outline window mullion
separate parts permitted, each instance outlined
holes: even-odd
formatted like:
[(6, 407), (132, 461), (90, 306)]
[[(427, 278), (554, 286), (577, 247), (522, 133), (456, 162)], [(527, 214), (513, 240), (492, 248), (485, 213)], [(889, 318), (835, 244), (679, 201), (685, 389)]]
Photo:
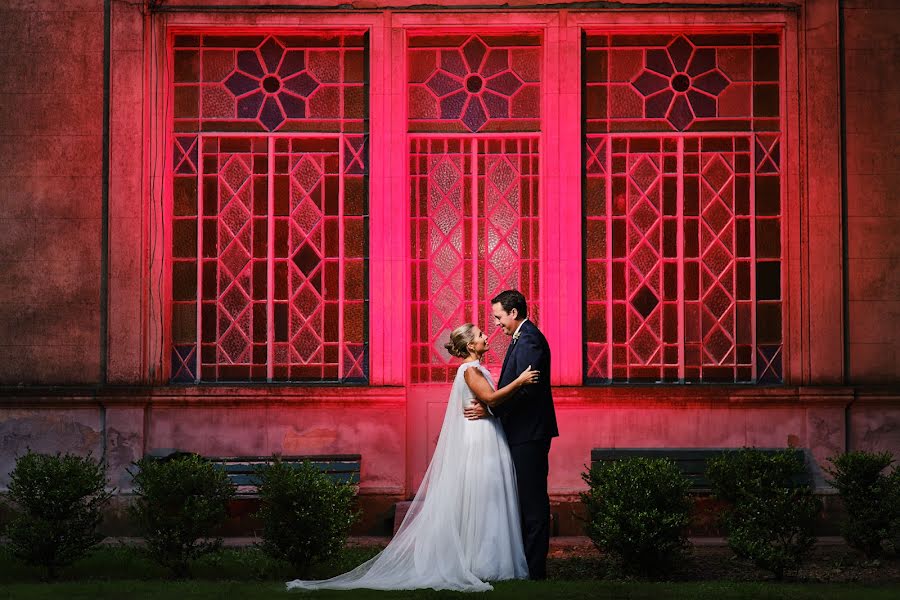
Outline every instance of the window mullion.
[(612, 230), (612, 193), (614, 172), (612, 168), (612, 152), (613, 140), (612, 136), (607, 136), (605, 149), (606, 157), (606, 238), (606, 287), (607, 293), (606, 312), (607, 334), (607, 377), (609, 381), (613, 382), (613, 308), (614, 296), (613, 287)]
[[(480, 295), (479, 290), (479, 241), (479, 234), (478, 189), (479, 178), (478, 173), (478, 139), (474, 137), (470, 140), (471, 166), (471, 189), (470, 200), (471, 204), (472, 242), (471, 250), (472, 254), (472, 322), (478, 325), (478, 308)], [(484, 323), (485, 329), (488, 324)]]
[(750, 282), (751, 348), (751, 381), (756, 383), (758, 374), (757, 321), (757, 309), (756, 270), (757, 262), (755, 232), (756, 217), (755, 196), (756, 192), (755, 188), (757, 167), (757, 149), (753, 134), (748, 136), (750, 148), (749, 204), (750, 256)]
[(275, 237), (274, 194), (274, 173), (275, 165), (274, 156), (275, 138), (271, 135), (268, 139), (267, 174), (267, 277), (266, 325), (267, 331), (266, 337), (267, 351), (267, 380), (271, 383), (274, 379), (274, 259)]
[[(345, 289), (345, 263), (344, 259), (345, 251), (344, 195), (345, 183), (344, 178), (346, 169), (345, 164), (346, 140), (343, 134), (338, 134), (338, 184), (339, 188), (338, 199), (338, 262), (339, 275), (338, 290), (338, 371), (337, 376), (338, 380), (342, 380), (344, 376), (344, 311)], [(325, 260), (323, 259), (323, 270), (325, 265)]]
[(684, 246), (685, 242), (684, 229), (684, 137), (680, 135), (677, 139), (677, 234), (676, 249), (677, 253), (678, 301), (678, 380), (683, 383), (685, 379), (685, 311), (684, 290), (685, 286), (684, 275), (684, 263), (685, 257)]
[(202, 323), (201, 319), (203, 303), (202, 289), (203, 259), (203, 237), (204, 223), (203, 204), (204, 192), (203, 188), (204, 144), (204, 138), (201, 134), (197, 139), (198, 158), (196, 167), (198, 180), (197, 185), (197, 279), (196, 306), (196, 339), (195, 362), (195, 383), (199, 383), (202, 379), (201, 371), (202, 367), (201, 351), (202, 345)]

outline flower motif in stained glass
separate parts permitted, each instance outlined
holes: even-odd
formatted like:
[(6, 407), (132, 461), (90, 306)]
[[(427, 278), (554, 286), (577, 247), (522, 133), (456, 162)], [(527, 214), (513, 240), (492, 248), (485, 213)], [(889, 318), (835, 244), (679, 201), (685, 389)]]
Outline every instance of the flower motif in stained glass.
[(424, 84), (437, 100), (440, 119), (460, 119), (468, 130), (474, 132), (479, 130), (492, 118), (508, 118), (510, 114), (510, 99), (523, 85), (522, 81), (510, 68), (509, 49), (489, 48), (479, 36), (472, 36), (458, 49), (441, 49), (438, 68)]
[(683, 131), (697, 118), (717, 117), (717, 98), (730, 84), (729, 80), (717, 67), (715, 48), (696, 48), (685, 36), (678, 36), (664, 49), (656, 48), (647, 50), (644, 69), (630, 84), (644, 97), (644, 114), (646, 118), (665, 118), (676, 130)]
[(224, 82), (225, 87), (233, 94), (237, 101), (237, 118), (258, 119), (268, 131), (274, 131), (287, 119), (305, 118), (307, 114), (307, 99), (319, 86), (319, 82), (309, 74), (305, 50), (286, 50), (274, 37), (267, 37), (258, 48), (238, 51), (236, 68)]

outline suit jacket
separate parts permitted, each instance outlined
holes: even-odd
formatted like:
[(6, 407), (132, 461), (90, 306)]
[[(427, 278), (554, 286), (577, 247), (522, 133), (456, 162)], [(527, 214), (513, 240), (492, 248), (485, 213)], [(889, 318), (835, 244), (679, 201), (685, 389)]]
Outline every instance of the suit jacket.
[(510, 344), (503, 363), (498, 389), (512, 382), (531, 364), (532, 369), (540, 371), (540, 378), (538, 383), (522, 387), (504, 402), (491, 410), (500, 420), (510, 445), (520, 444), (528, 441), (548, 440), (559, 435), (550, 385), (551, 353), (545, 337), (529, 319), (521, 324), (520, 335), (515, 344)]

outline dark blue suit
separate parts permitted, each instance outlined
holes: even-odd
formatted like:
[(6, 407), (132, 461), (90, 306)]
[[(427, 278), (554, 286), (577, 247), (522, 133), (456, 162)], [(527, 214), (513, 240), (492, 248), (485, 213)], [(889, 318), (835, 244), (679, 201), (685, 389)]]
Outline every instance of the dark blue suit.
[(547, 488), (548, 460), (551, 438), (558, 436), (558, 431), (550, 384), (551, 354), (546, 338), (531, 321), (527, 320), (521, 324), (519, 339), (509, 345), (503, 364), (498, 389), (512, 382), (529, 366), (541, 372), (538, 383), (521, 387), (507, 400), (491, 410), (500, 420), (505, 432), (516, 471), (524, 548), (531, 579), (542, 579), (546, 577), (546, 559), (549, 547), (549, 498)]

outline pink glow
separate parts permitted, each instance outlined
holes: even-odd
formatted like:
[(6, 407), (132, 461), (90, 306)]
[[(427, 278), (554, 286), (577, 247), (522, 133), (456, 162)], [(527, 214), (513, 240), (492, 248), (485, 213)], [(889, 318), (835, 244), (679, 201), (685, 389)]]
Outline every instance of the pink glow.
[[(623, 299), (592, 296), (582, 258), (602, 263), (611, 278), (611, 247), (603, 248), (603, 258), (594, 259), (582, 231), (582, 182), (604, 178), (603, 191), (611, 194), (616, 177), (627, 178), (650, 158), (677, 186), (677, 204), (683, 204), (685, 177), (702, 177), (702, 170), (687, 172), (683, 160), (694, 152), (684, 150), (685, 139), (722, 138), (756, 140), (755, 125), (775, 127), (760, 144), (773, 143), (781, 125), (779, 116), (747, 116), (755, 83), (734, 74), (735, 51), (752, 54), (752, 46), (724, 45), (729, 60), (708, 69), (708, 53), (691, 28), (629, 29), (621, 34), (655, 40), (620, 48), (608, 31), (570, 23), (561, 27), (552, 13), (517, 13), (513, 23), (502, 15), (480, 15), (476, 22), (463, 15), (396, 14), (388, 26), (376, 15), (363, 44), (369, 58), (369, 79), (346, 85), (347, 94), (365, 89), (369, 108), (365, 115), (320, 103), (319, 125), (311, 126), (309, 116), (290, 118), (283, 102), (276, 102), (282, 121), (265, 117), (266, 102), (242, 119), (204, 118), (202, 110), (223, 110), (214, 100), (230, 77), (198, 86), (216, 90), (208, 101), (201, 91), (197, 118), (183, 111), (176, 92), (174, 124), (196, 122), (204, 137), (260, 137), (273, 140), (344, 138), (369, 132), (371, 167), (362, 175), (368, 192), (368, 322), (363, 330), (371, 350), (367, 356), (369, 385), (405, 385), (406, 459), (406, 487), (413, 489), (436, 437), (432, 415), (447, 393), (441, 383), (456, 365), (440, 354), (441, 340), (458, 321), (474, 320), (487, 325), (487, 301), (496, 287), (523, 286), (554, 351), (553, 383), (578, 386), (592, 376), (592, 344), (607, 345), (616, 332), (611, 325), (595, 338), (589, 313), (594, 302), (612, 312), (617, 301), (633, 317), (623, 325), (630, 341), (617, 344), (627, 352), (620, 367), (637, 381), (648, 367), (667, 379), (686, 377), (683, 316), (674, 342), (666, 340), (661, 315), (668, 305), (684, 313), (685, 299), (665, 300), (637, 321), (632, 302), (642, 286), (627, 287)], [(670, 98), (661, 117), (649, 114), (651, 97), (660, 93), (637, 83), (647, 69), (646, 50), (678, 51), (672, 40), (688, 47), (665, 85), (676, 86), (675, 77), (684, 71), (690, 79), (681, 94), (697, 93), (714, 100), (716, 113), (710, 115), (708, 99), (689, 100), (690, 123), (671, 112), (685, 108)], [(451, 273), (461, 275), (462, 285), (449, 287), (457, 298), (449, 311), (431, 286), (440, 245), (428, 231), (438, 220), (437, 211), (459, 190), (448, 238), (458, 227), (463, 235)], [(266, 63), (261, 44), (253, 47), (262, 72), (246, 73), (259, 83), (233, 81), (238, 101), (254, 97), (258, 88), (275, 97), (291, 76), (279, 74), (280, 65)], [(607, 53), (608, 64), (619, 51), (639, 52), (639, 59), (615, 63), (615, 78), (581, 80), (581, 49)], [(582, 155), (583, 127), (590, 141), (605, 140), (602, 152), (609, 171), (593, 173)], [(295, 79), (306, 73), (320, 84), (293, 85), (299, 97), (309, 100), (335, 82), (321, 83), (323, 65), (310, 66), (307, 59)], [(633, 211), (648, 201), (660, 213), (664, 197), (652, 181), (627, 198)], [(637, 361), (629, 352), (653, 320), (657, 349)], [(656, 235), (656, 253), (664, 251), (662, 224), (629, 247), (628, 265), (644, 260), (636, 253)], [(674, 141), (651, 158), (644, 150), (628, 150), (629, 139)], [(538, 112), (513, 113), (513, 106), (529, 88), (538, 97)], [(447, 190), (440, 189), (434, 169), (449, 161), (457, 173)], [(709, 362), (728, 366), (737, 379), (737, 350), (718, 352)], [(749, 150), (716, 151), (703, 159), (733, 161), (735, 153), (752, 157), (755, 145)], [(495, 270), (500, 249), (514, 250), (514, 269)], [(593, 90), (603, 88), (607, 104), (602, 118), (594, 118)], [(668, 256), (653, 268), (661, 274), (668, 263), (683, 273), (686, 258)], [(733, 302), (720, 319), (735, 320), (735, 283), (722, 287)], [(510, 167), (514, 180), (499, 184), (490, 173)], [(494, 366), (499, 366), (505, 338), (494, 335)], [(341, 18), (317, 15), (317, 26), (337, 28)], [(274, 347), (265, 353), (267, 374), (279, 365)], [(721, 24), (702, 32), (750, 36)], [(277, 27), (242, 32), (287, 34), (280, 21)], [(698, 81), (720, 70), (728, 83)], [(719, 189), (733, 194), (736, 179), (732, 173)], [(216, 131), (231, 122), (254, 131)], [(264, 304), (277, 304), (274, 287), (268, 288)], [(505, 92), (509, 109), (487, 93)], [(664, 363), (666, 347), (679, 353), (674, 362)], [(266, 201), (277, 202), (278, 194), (269, 184)], [(515, 214), (511, 228), (502, 213), (508, 208)], [(603, 213), (604, 227), (612, 229), (615, 218)], [(684, 228), (684, 215), (675, 215), (676, 232)], [(676, 159), (675, 169), (663, 170), (666, 157)], [(491, 52), (509, 46), (505, 61)], [(734, 344), (738, 332), (721, 326)], [(347, 17), (351, 31), (363, 17)], [(464, 90), (465, 94), (458, 106), (449, 100)], [(518, 186), (517, 207), (508, 193)], [(613, 352), (603, 358), (609, 374)], [(344, 184), (339, 182), (338, 198), (346, 198)], [(740, 259), (731, 257), (731, 278)], [(586, 122), (578, 119), (584, 98)], [(653, 288), (662, 296), (665, 278)], [(733, 124), (740, 117), (748, 123), (744, 129)], [(339, 270), (346, 269), (347, 259), (338, 257)], [(625, 159), (623, 169), (614, 164), (613, 157)], [(459, 59), (450, 59), (442, 69), (445, 52)], [(340, 320), (347, 303), (338, 302)], [(176, 91), (189, 83), (175, 81)], [(427, 210), (416, 214), (423, 199)], [(763, 360), (751, 353), (761, 370)], [(613, 150), (623, 140), (625, 151)], [(483, 159), (485, 173), (476, 172)]]

